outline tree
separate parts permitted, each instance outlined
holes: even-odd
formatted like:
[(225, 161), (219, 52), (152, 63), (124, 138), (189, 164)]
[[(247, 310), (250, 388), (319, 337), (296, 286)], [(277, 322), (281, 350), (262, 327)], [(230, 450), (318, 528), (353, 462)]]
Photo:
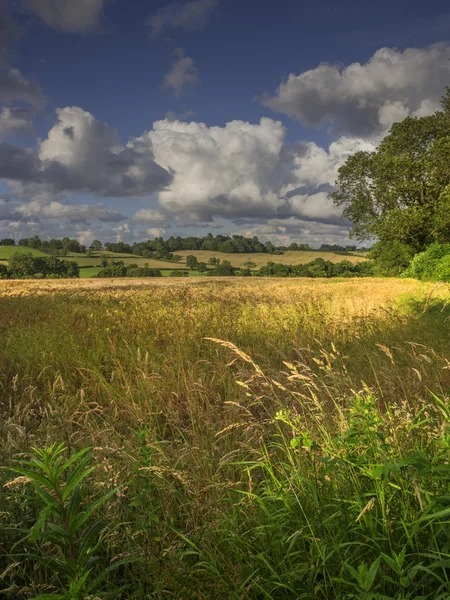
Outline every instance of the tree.
[(197, 268), (198, 264), (198, 259), (193, 255), (188, 255), (186, 258), (186, 263), (187, 267), (191, 270), (195, 270)]
[(257, 265), (256, 264), (256, 263), (249, 260), (243, 263), (243, 267), (244, 267), (248, 270), (255, 269)]
[[(359, 152), (349, 158), (339, 170), (336, 184), (337, 190), (330, 195), (336, 205), (343, 207), (343, 217), (351, 221), (353, 236), (360, 240), (377, 238), (382, 242), (396, 241), (411, 248), (416, 252), (423, 250), (431, 242), (449, 240), (450, 212), (450, 112), (443, 111), (427, 117), (406, 119), (393, 125), (388, 135), (374, 152)], [(443, 100), (443, 107), (448, 109), (450, 105), (449, 92)]]
[(14, 246), (15, 244), (15, 240), (11, 238), (5, 238), (1, 240), (0, 241), (0, 245), (5, 246)]
[(98, 251), (102, 249), (103, 247), (102, 242), (99, 240), (94, 240), (89, 248), (95, 251)]
[(370, 254), (370, 258), (375, 260), (375, 275), (397, 277), (407, 269), (414, 255), (414, 248), (395, 239), (390, 241), (380, 241), (375, 245)]
[(206, 272), (208, 269), (207, 264), (204, 262), (198, 262), (196, 270), (201, 273)]

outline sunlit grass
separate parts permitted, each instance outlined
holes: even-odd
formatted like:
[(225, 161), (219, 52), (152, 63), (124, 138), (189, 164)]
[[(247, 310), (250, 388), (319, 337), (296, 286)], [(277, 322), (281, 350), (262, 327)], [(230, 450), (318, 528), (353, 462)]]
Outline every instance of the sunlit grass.
[[(448, 516), (450, 424), (450, 368), (448, 291), (445, 287), (437, 288), (410, 280), (211, 280), (207, 278), (172, 280), (167, 278), (143, 282), (90, 280), (72, 281), (2, 282), (0, 297), (0, 458), (6, 466), (54, 443), (66, 446), (65, 456), (91, 447), (95, 469), (82, 484), (82, 497), (90, 504), (116, 489), (101, 510), (108, 534), (96, 556), (95, 574), (125, 559), (96, 589), (96, 598), (130, 584), (121, 598), (235, 599), (346, 598), (446, 598), (450, 595)], [(2, 469), (0, 500), (1, 585), (17, 599), (64, 591), (71, 581), (56, 558), (70, 561), (70, 546), (44, 538), (55, 517), (48, 517), (39, 534), (26, 538), (43, 506), (30, 483)]]

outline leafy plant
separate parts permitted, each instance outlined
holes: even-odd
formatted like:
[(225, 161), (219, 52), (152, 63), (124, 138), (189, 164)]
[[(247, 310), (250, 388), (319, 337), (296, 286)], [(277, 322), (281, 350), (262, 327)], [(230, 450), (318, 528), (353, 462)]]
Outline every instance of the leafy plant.
[(40, 506), (40, 510), (35, 523), (25, 536), (32, 548), (26, 554), (18, 555), (19, 559), (33, 562), (35, 570), (40, 565), (48, 574), (48, 582), (55, 591), (35, 596), (32, 600), (83, 600), (89, 593), (110, 600), (119, 597), (123, 589), (117, 589), (109, 593), (102, 591), (109, 574), (131, 559), (115, 561), (106, 567), (99, 565), (99, 554), (104, 551), (104, 545), (113, 530), (108, 529), (108, 520), (97, 517), (100, 510), (118, 491), (113, 489), (91, 503), (85, 502), (83, 484), (95, 469), (88, 465), (92, 457), (87, 448), (67, 458), (65, 446), (54, 444), (47, 448), (34, 450), (31, 461), (20, 461), (11, 471), (28, 480), (32, 485)]

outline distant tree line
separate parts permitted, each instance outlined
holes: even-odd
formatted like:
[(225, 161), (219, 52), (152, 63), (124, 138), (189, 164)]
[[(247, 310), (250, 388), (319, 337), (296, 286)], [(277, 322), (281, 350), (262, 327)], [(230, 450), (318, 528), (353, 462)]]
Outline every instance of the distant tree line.
[(318, 278), (347, 277), (369, 277), (374, 276), (374, 263), (370, 261), (365, 261), (355, 264), (345, 260), (338, 263), (333, 263), (317, 257), (314, 261), (299, 265), (288, 265), (279, 263), (271, 262), (257, 270), (252, 270), (253, 263), (245, 263), (241, 268), (233, 267), (229, 261), (223, 261), (212, 270), (208, 271), (208, 276), (242, 276), (273, 277), (295, 277)]
[(48, 241), (42, 240), (36, 234), (34, 237), (21, 239), (17, 242), (11, 238), (5, 238), (0, 240), (0, 246), (19, 246), (39, 250), (48, 254), (64, 254), (69, 252), (80, 253), (86, 253), (86, 246), (80, 244), (78, 240), (65, 237), (62, 239), (52, 239)]
[(67, 237), (43, 241), (36, 235), (30, 238), (21, 239), (17, 242), (11, 238), (0, 239), (0, 245), (7, 246), (13, 246), (17, 245), (39, 250), (45, 253), (63, 255), (69, 252), (85, 254), (94, 251), (105, 250), (112, 253), (132, 254), (145, 257), (176, 262), (180, 262), (183, 258), (175, 253), (181, 251), (202, 250), (226, 253), (262, 253), (278, 255), (290, 250), (299, 251), (316, 251), (349, 254), (357, 250), (357, 245), (339, 245), (322, 244), (319, 249), (313, 249), (307, 244), (292, 243), (288, 246), (276, 245), (269, 241), (263, 243), (257, 237), (249, 238), (239, 235), (214, 235), (210, 233), (204, 237), (197, 237), (191, 236), (183, 238), (179, 236), (165, 240), (161, 237), (143, 242), (138, 242), (131, 245), (122, 241), (103, 243), (99, 240), (94, 240), (88, 248), (76, 240)]
[(79, 267), (77, 263), (72, 261), (61, 260), (53, 256), (35, 257), (32, 253), (20, 252), (16, 252), (8, 259), (8, 265), (0, 264), (0, 279), (24, 279), (33, 278), (37, 279), (48, 278), (56, 279), (57, 278), (79, 278)]

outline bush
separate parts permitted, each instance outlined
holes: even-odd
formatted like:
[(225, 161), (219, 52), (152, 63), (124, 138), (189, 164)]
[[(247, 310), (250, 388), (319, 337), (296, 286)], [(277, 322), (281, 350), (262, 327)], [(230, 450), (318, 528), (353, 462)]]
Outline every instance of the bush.
[(423, 280), (433, 280), (439, 278), (438, 271), (443, 272), (439, 270), (439, 265), (441, 261), (450, 254), (450, 244), (433, 243), (428, 247), (426, 251), (416, 254), (412, 260), (407, 271), (403, 274), (408, 277), (412, 277)]
[(189, 273), (185, 271), (177, 270), (170, 272), (170, 277), (189, 277)]

